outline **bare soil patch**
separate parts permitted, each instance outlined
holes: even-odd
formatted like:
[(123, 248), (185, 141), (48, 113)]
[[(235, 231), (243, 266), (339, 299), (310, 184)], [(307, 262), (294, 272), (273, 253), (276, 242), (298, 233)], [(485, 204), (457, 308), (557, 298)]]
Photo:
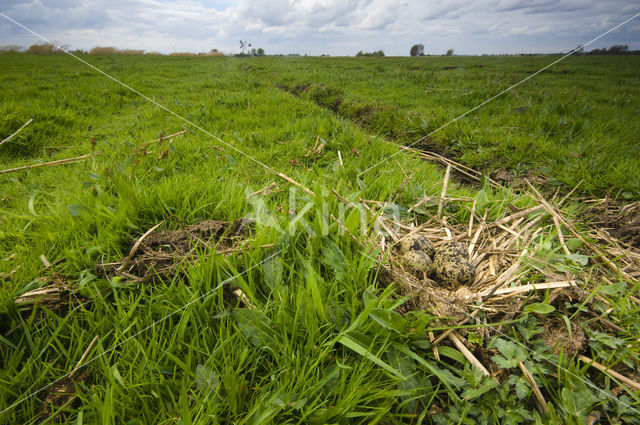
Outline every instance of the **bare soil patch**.
[(624, 243), (640, 250), (640, 202), (631, 203), (624, 205), (609, 199), (591, 200), (594, 205), (590, 212), (593, 218), (591, 224), (599, 227), (603, 229), (612, 237), (619, 240)]
[(211, 248), (215, 246), (216, 250), (230, 249), (248, 230), (247, 223), (240, 220), (231, 223), (213, 220), (207, 220), (176, 230), (154, 231), (144, 238), (140, 240), (140, 244), (126, 257), (119, 263), (110, 265), (115, 267), (116, 273), (124, 273), (129, 276), (133, 276), (145, 281), (157, 275), (167, 276), (175, 273), (175, 266), (182, 261), (194, 259), (196, 248)]

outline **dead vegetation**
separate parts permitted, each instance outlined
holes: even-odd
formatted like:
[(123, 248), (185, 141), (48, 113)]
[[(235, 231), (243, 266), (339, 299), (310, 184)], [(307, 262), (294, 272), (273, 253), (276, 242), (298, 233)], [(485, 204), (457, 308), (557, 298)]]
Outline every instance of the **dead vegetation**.
[[(147, 283), (159, 278), (172, 278), (177, 274), (180, 267), (198, 260), (198, 252), (205, 250), (214, 250), (219, 254), (226, 255), (244, 250), (241, 244), (251, 235), (251, 223), (243, 220), (237, 220), (231, 223), (217, 220), (207, 220), (188, 226), (183, 226), (176, 230), (158, 230), (163, 222), (152, 227), (133, 243), (127, 255), (118, 262), (97, 264), (98, 273), (109, 279), (120, 277), (128, 284)], [(35, 315), (35, 320), (40, 320), (44, 315), (43, 308), (62, 316), (66, 315), (72, 305), (89, 303), (91, 301), (78, 295), (74, 284), (61, 275), (53, 274), (38, 279), (45, 285), (22, 294), (15, 299), (15, 304), (23, 316)], [(234, 299), (231, 295), (233, 288), (225, 288), (225, 300)]]
[(175, 230), (168, 230), (156, 231), (160, 224), (152, 228), (139, 238), (133, 245), (128, 255), (119, 262), (100, 265), (106, 274), (122, 276), (132, 281), (141, 281), (146, 282), (156, 277), (170, 277), (175, 275), (177, 266), (186, 261), (195, 261), (197, 257), (197, 249), (214, 249), (218, 252), (232, 252), (242, 238), (247, 236), (249, 230), (248, 223), (238, 220), (232, 223), (213, 220), (207, 220)]
[(630, 246), (640, 250), (640, 202), (636, 202), (625, 204), (606, 198), (604, 199), (585, 199), (583, 202), (590, 205), (589, 212), (593, 219), (590, 224), (607, 233), (618, 245), (630, 247)]
[[(446, 331), (433, 338), (434, 352), (437, 356), (437, 346), (446, 339), (486, 375), (494, 375), (490, 361), (492, 350), (466, 340), (467, 332), (462, 325), (475, 325), (485, 341), (510, 333), (502, 325), (525, 313), (534, 314), (542, 327), (541, 338), (550, 352), (573, 358), (579, 357), (597, 369), (596, 363), (587, 357), (586, 327), (600, 327), (614, 333), (625, 331), (610, 316), (596, 315), (589, 308), (595, 300), (608, 306), (607, 300), (593, 290), (595, 286), (611, 284), (622, 279), (634, 283), (640, 275), (640, 254), (633, 246), (623, 243), (602, 230), (593, 230), (590, 234), (595, 242), (588, 241), (562, 213), (554, 201), (548, 201), (525, 180), (538, 205), (520, 210), (512, 206), (511, 212), (491, 222), (487, 221), (487, 212), (480, 214), (469, 200), (447, 200), (445, 190), (439, 202), (441, 215), (433, 215), (425, 222), (396, 220), (381, 214), (379, 226), (386, 230), (369, 241), (381, 250), (379, 258), (379, 281), (386, 285), (397, 284), (408, 299), (398, 310), (402, 313), (417, 310), (427, 310)], [(466, 245), (469, 260), (475, 267), (476, 274), (473, 283), (467, 286), (449, 287), (427, 276), (421, 277), (406, 269), (400, 260), (399, 242), (405, 235), (424, 234), (437, 249), (452, 240)], [(472, 215), (468, 224), (449, 224), (443, 204), (469, 208)], [(625, 376), (631, 392), (638, 384), (627, 376), (632, 372), (622, 367), (610, 371), (611, 376)], [(381, 211), (386, 204), (375, 201), (366, 201), (373, 211)], [(536, 309), (542, 306), (560, 314), (549, 315)], [(434, 199), (420, 201), (408, 211), (415, 210)], [(571, 307), (581, 303), (587, 306), (584, 312)], [(630, 296), (633, 303), (640, 306), (640, 300)], [(560, 316), (572, 317), (568, 325)], [(535, 309), (525, 310), (532, 303)], [(629, 214), (636, 209), (627, 208)], [(421, 214), (430, 214), (422, 209)]]
[[(65, 52), (53, 44), (49, 43), (37, 43), (30, 46), (26, 51), (26, 53), (31, 54), (36, 54), (40, 55), (49, 54), (57, 54)], [(66, 49), (67, 46), (62, 46), (63, 49)]]
[(120, 50), (114, 47), (109, 47), (97, 46), (90, 49), (89, 54), (94, 55), (99, 55), (118, 54)]

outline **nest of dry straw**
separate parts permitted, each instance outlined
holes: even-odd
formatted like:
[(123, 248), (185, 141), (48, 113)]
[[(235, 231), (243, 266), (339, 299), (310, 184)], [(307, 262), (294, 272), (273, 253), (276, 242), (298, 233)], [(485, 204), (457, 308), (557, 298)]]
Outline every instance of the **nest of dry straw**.
[[(484, 348), (470, 344), (464, 338), (467, 333), (462, 324), (476, 325), (486, 341), (502, 333), (503, 326), (490, 324), (510, 322), (526, 305), (543, 301), (571, 318), (571, 329), (556, 315), (536, 315), (543, 330), (541, 337), (544, 343), (557, 353), (561, 350), (570, 357), (574, 356), (614, 376), (633, 389), (640, 389), (640, 383), (594, 362), (586, 356), (586, 339), (582, 324), (589, 320), (612, 333), (625, 332), (614, 321), (615, 312), (610, 316), (595, 313), (596, 308), (589, 308), (573, 314), (566, 311), (570, 303), (586, 303), (588, 308), (594, 299), (612, 307), (605, 298), (591, 291), (595, 285), (610, 285), (614, 281), (635, 282), (640, 275), (640, 252), (632, 246), (616, 239), (608, 233), (598, 229), (588, 230), (589, 240), (561, 212), (530, 185), (538, 205), (522, 210), (513, 210), (492, 222), (487, 221), (487, 213), (481, 216), (476, 215), (475, 200), (439, 198), (439, 213), (425, 222), (395, 220), (383, 214), (378, 215), (379, 225), (387, 232), (372, 237), (371, 242), (382, 248), (379, 260), (382, 284), (398, 284), (408, 301), (399, 309), (403, 314), (411, 310), (427, 310), (447, 330), (438, 336), (432, 335), (434, 353), (437, 357), (437, 344), (447, 338), (469, 361), (488, 375), (495, 376), (500, 373), (490, 362), (477, 360), (491, 357)], [(427, 277), (421, 277), (406, 269), (399, 260), (396, 245), (402, 238), (412, 234), (424, 234), (436, 248), (450, 241), (463, 242), (468, 249), (468, 257), (477, 272), (471, 285), (451, 288)], [(447, 202), (464, 202), (467, 209), (473, 201), (469, 223), (451, 224), (443, 214)], [(384, 203), (365, 201), (374, 209), (384, 209)], [(631, 296), (630, 301), (640, 305), (640, 300)]]

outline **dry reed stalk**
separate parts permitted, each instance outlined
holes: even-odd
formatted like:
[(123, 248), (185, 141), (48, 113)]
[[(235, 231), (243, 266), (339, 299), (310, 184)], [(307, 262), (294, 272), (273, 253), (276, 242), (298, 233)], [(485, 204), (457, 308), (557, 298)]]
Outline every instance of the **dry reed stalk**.
[(32, 119), (30, 119), (17, 130), (6, 138), (1, 141), (0, 142), (0, 146), (5, 143), (7, 142), (15, 136), (24, 128), (34, 120)]
[[(433, 346), (440, 344), (439, 343), (446, 338), (453, 332), (457, 329), (454, 327), (443, 332), (442, 334), (432, 341)], [(472, 312), (466, 317), (457, 323), (456, 326), (461, 326), (467, 323), (470, 319), (475, 317), (479, 312), (481, 310), (475, 310)]]
[(490, 224), (490, 226), (496, 226), (499, 224), (505, 224), (510, 221), (512, 221), (528, 215), (541, 209), (543, 209), (543, 205), (537, 205), (537, 206), (526, 209), (510, 215), (502, 218)]
[(332, 188), (331, 191), (334, 195), (339, 200), (351, 208), (355, 208), (355, 204), (354, 204), (340, 195), (336, 190)]
[(470, 258), (473, 254), (475, 247), (480, 236), (486, 225), (486, 220), (488, 212), (486, 209), (481, 222), (481, 223), (469, 245), (468, 250), (468, 254)]
[(576, 191), (579, 186), (583, 183), (584, 179), (581, 179), (579, 183), (565, 196), (558, 202), (558, 206), (560, 206)]
[(448, 336), (451, 341), (453, 342), (456, 347), (470, 363), (483, 372), (484, 376), (491, 376), (489, 372), (482, 364), (467, 348), (462, 341), (462, 337), (455, 332), (451, 332)]
[(362, 242), (355, 236), (351, 233), (344, 223), (338, 219), (331, 213), (330, 216), (347, 234), (351, 239), (355, 241), (358, 245), (363, 246)]
[(633, 391), (626, 390), (632, 393), (635, 391), (640, 391), (640, 383), (636, 382), (625, 376), (583, 355), (578, 355), (578, 358), (582, 361), (595, 368), (609, 375), (625, 384), (633, 389)]
[(57, 165), (75, 162), (81, 161), (95, 155), (97, 155), (100, 153), (93, 153), (91, 154), (87, 154), (76, 157), (63, 159), (49, 162), (43, 163), (34, 164), (10, 169), (0, 170), (0, 174), (4, 174), (29, 169), (41, 167)]
[(301, 184), (294, 180), (290, 177), (282, 173), (278, 172), (275, 174), (287, 181), (295, 186), (299, 187), (301, 189), (311, 196), (315, 197), (315, 193)]
[(41, 254), (40, 257), (40, 259), (42, 263), (43, 264), (45, 269), (46, 269), (52, 266), (44, 254)]
[(238, 289), (234, 290), (233, 293), (236, 297), (240, 299), (243, 304), (250, 310), (255, 310), (256, 307), (253, 305), (248, 297), (242, 290), (238, 288)]
[(267, 195), (273, 192), (274, 189), (278, 187), (277, 183), (273, 180), (269, 185), (252, 193), (253, 194), (250, 196), (255, 196), (261, 194)]
[(123, 260), (121, 265), (116, 270), (117, 273), (124, 271), (125, 268), (133, 258), (143, 240), (162, 224), (165, 221), (163, 220), (148, 230), (141, 236), (138, 239), (134, 244), (126, 258)]
[(571, 256), (571, 253), (567, 247), (565, 241), (561, 228), (559, 221), (557, 217), (558, 216), (553, 215), (552, 218), (554, 222), (558, 236), (559, 241), (564, 251), (567, 256)]
[(538, 284), (534, 284), (522, 285), (513, 287), (497, 289), (492, 292), (490, 291), (486, 291), (479, 293), (480, 296), (485, 297), (491, 294), (491, 295), (495, 296), (500, 295), (512, 295), (529, 292), (536, 290), (554, 289), (567, 287), (572, 286), (576, 286), (576, 281), (560, 281), (558, 282), (546, 282)]
[[(428, 151), (423, 151), (406, 146), (400, 146), (400, 148), (406, 151), (414, 153), (424, 159), (431, 160), (435, 160), (445, 165), (451, 165), (453, 169), (469, 178), (479, 182), (482, 182), (482, 174), (477, 171), (445, 157)], [(489, 178), (488, 181), (491, 186), (495, 188), (501, 187), (498, 183)], [(386, 142), (398, 146), (394, 143), (390, 142)]]
[(435, 359), (439, 361), (440, 361), (439, 351), (437, 346), (438, 345), (434, 343), (434, 335), (433, 331), (429, 330), (428, 333), (430, 342), (432, 343), (432, 349), (434, 356)]
[(95, 335), (95, 336), (87, 348), (82, 355), (80, 359), (77, 363), (74, 368), (69, 375), (69, 377), (73, 378), (82, 365), (84, 361), (96, 343), (98, 339), (98, 335)]
[(440, 200), (438, 206), (437, 216), (440, 217), (442, 216), (442, 212), (444, 203), (443, 201), (446, 195), (447, 188), (450, 176), (451, 166), (452, 165), (448, 164), (446, 170), (441, 193)]
[(539, 410), (544, 414), (548, 414), (549, 410), (546, 402), (533, 376), (521, 361), (518, 361), (520, 369), (532, 388), (534, 395), (535, 395)]
[(145, 147), (155, 143), (160, 143), (164, 141), (169, 140), (176, 137), (186, 133), (188, 132), (188, 130), (184, 130), (167, 136), (161, 136), (160, 138), (153, 140), (141, 143), (140, 145), (136, 146), (135, 150), (138, 151)]

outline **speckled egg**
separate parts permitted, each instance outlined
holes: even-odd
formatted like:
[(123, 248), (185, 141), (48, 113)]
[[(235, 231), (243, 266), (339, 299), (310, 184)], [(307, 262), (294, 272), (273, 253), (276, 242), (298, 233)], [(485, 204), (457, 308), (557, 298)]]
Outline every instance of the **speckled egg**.
[(465, 257), (458, 255), (444, 255), (437, 255), (433, 262), (433, 267), (434, 279), (446, 286), (455, 288), (461, 285), (469, 285), (474, 282), (475, 274), (475, 268)]
[(435, 252), (435, 249), (432, 244), (426, 236), (419, 234), (412, 234), (401, 239), (399, 243), (401, 252), (406, 253), (412, 251), (421, 251), (431, 258), (432, 258)]
[(414, 271), (420, 271), (430, 273), (432, 269), (432, 261), (430, 257), (424, 252), (419, 250), (413, 250), (405, 253), (401, 258), (402, 263), (406, 266)]
[(438, 248), (433, 258), (434, 259), (439, 256), (445, 256), (449, 257), (452, 256), (456, 256), (464, 258), (465, 260), (468, 259), (468, 250), (466, 245), (459, 242), (451, 241), (447, 242)]

